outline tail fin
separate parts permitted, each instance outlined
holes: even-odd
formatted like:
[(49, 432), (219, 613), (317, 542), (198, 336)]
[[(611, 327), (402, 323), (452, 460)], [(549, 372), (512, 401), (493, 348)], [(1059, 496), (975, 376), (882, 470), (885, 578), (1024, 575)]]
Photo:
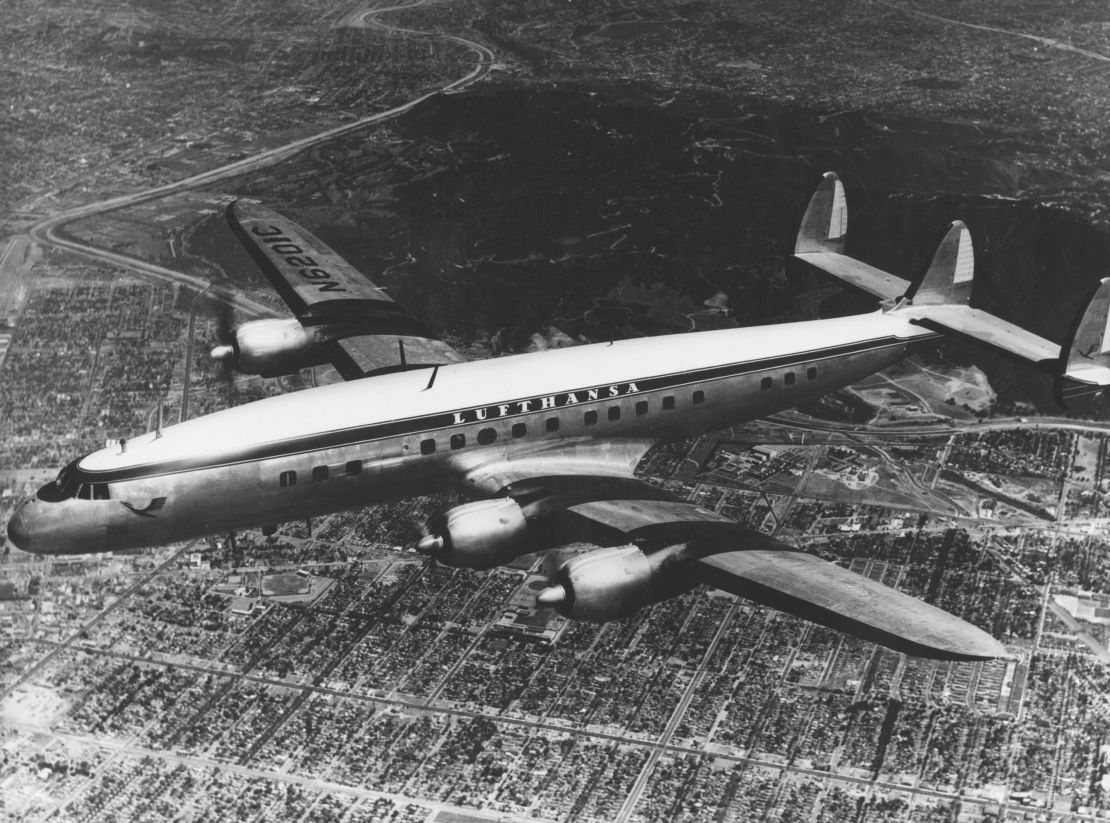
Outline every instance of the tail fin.
[(1099, 393), (1110, 385), (1110, 278), (1104, 278), (1090, 299), (1069, 343), (1062, 351), (1063, 373), (1057, 391), (1061, 400)]
[(847, 219), (847, 205), (843, 185), (836, 174), (832, 172), (825, 172), (821, 182), (811, 197), (798, 232), (794, 253), (799, 254), (823, 252), (839, 254), (843, 253), (848, 224)]
[(898, 304), (891, 311), (913, 323), (966, 338), (1045, 368), (1058, 369), (1061, 349), (1057, 344), (982, 310), (969, 306), (974, 272), (974, 254), (970, 232), (961, 221), (954, 221), (936, 250), (928, 270), (918, 285), (909, 290), (906, 301)]
[(907, 292), (909, 282), (844, 254), (848, 223), (846, 198), (843, 185), (835, 173), (827, 171), (811, 198), (800, 225), (795, 246), (794, 257), (856, 288), (892, 305)]
[(965, 224), (960, 221), (953, 221), (941, 242), (922, 281), (906, 295), (915, 306), (958, 305), (969, 305), (974, 269), (974, 253), (971, 235)]
[(843, 185), (835, 173), (827, 172), (812, 195), (798, 231), (794, 253), (796, 258), (882, 300), (888, 312), (917, 325), (965, 337), (1051, 371), (1058, 377), (1058, 395), (1061, 401), (1103, 391), (1110, 386), (1110, 278), (1103, 279), (1088, 304), (1068, 345), (1062, 346), (982, 310), (969, 306), (974, 273), (974, 252), (970, 232), (961, 221), (953, 221), (936, 251), (925, 275), (915, 287), (907, 281), (844, 254), (847, 231), (847, 204)]

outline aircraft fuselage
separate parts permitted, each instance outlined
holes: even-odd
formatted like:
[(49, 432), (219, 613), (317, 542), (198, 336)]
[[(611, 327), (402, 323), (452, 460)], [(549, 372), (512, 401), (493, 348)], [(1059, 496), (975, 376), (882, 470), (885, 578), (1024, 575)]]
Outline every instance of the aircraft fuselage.
[(897, 362), (914, 346), (935, 339), (937, 334), (890, 315), (876, 313), (854, 317), (619, 341), (440, 367), (433, 378), (431, 368), (385, 375), (270, 398), (194, 419), (85, 456), (18, 509), (9, 525), (9, 536), (20, 549), (49, 554), (85, 553), (155, 545), (304, 518), (440, 490), (465, 474), (467, 467), (578, 444), (584, 450), (603, 448), (639, 456), (647, 444), (697, 435), (808, 402)]

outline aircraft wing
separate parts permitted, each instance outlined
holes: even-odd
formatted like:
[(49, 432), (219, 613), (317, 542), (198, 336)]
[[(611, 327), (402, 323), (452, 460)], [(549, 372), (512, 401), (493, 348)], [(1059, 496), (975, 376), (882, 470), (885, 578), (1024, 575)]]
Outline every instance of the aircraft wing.
[(996, 658), (1005, 654), (1004, 648), (989, 634), (932, 605), (813, 555), (792, 549), (770, 539), (766, 548), (726, 551), (697, 560), (702, 582), (805, 619), (885, 646), (907, 654), (940, 659), (971, 660)]
[(332, 364), (344, 379), (355, 379), (376, 373), (458, 362), (466, 359), (428, 329), (318, 238), (291, 221), (256, 203), (234, 202), (226, 210), (231, 229), (304, 328), (313, 332)]
[(743, 527), (716, 513), (683, 501), (644, 500), (599, 500), (570, 507), (569, 512), (621, 533), (629, 540), (651, 544), (690, 541), (689, 571), (698, 581), (819, 624), (878, 643), (904, 653), (933, 658), (965, 660), (992, 658), (1004, 654), (1003, 648), (988, 634), (939, 608), (788, 545), (758, 531)]
[(1006, 654), (1004, 648), (984, 631), (929, 604), (741, 525), (715, 512), (676, 498), (672, 493), (633, 476), (628, 461), (635, 449), (616, 447), (611, 459), (600, 459), (589, 473), (564, 473), (574, 462), (589, 464), (588, 454), (580, 453), (572, 461), (558, 455), (527, 457), (514, 469), (509, 460), (498, 469), (477, 468), (470, 474), (471, 488), (516, 499), (527, 516), (551, 516), (553, 531), (564, 542), (579, 540), (603, 545), (638, 544), (646, 553), (663, 547), (687, 544), (675, 573), (803, 618), (909, 654), (941, 659), (964, 660), (988, 659)]

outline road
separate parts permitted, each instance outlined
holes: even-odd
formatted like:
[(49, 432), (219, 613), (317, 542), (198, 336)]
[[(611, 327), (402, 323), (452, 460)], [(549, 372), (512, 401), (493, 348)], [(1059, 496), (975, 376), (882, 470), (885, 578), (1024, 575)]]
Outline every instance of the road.
[[(207, 280), (89, 244), (65, 234), (64, 226), (77, 220), (95, 216), (217, 183), (246, 173), (268, 168), (286, 161), (307, 150), (342, 136), (381, 124), (405, 113), (438, 94), (464, 89), (487, 75), (495, 59), (493, 52), (482, 44), (457, 36), (393, 27), (378, 19), (382, 14), (425, 6), (430, 0), (417, 0), (417, 2), (352, 12), (341, 24), (370, 27), (387, 32), (417, 36), (435, 37), (456, 43), (474, 52), (477, 59), (474, 67), (465, 75), (393, 108), (253, 155), (190, 177), (142, 191), (115, 197), (55, 214), (31, 227), (28, 233), (36, 243), (69, 251), (78, 255), (158, 281), (184, 285), (199, 291), (211, 285)], [(215, 295), (247, 317), (273, 316), (272, 308), (238, 293)]]
[[(240, 175), (278, 165), (311, 148), (347, 134), (373, 127), (402, 115), (436, 95), (461, 90), (487, 76), (496, 56), (485, 46), (454, 35), (433, 34), (390, 26), (379, 18), (386, 13), (424, 6), (428, 0), (352, 12), (342, 23), (415, 36), (434, 36), (458, 44), (475, 52), (476, 64), (467, 74), (396, 107), (175, 182), (68, 210), (41, 220), (28, 231), (36, 243), (60, 249), (161, 282), (175, 283), (200, 291), (211, 285), (207, 280), (98, 247), (65, 235), (66, 224), (228, 180)], [(629, 818), (663, 753), (705, 755), (705, 748), (672, 744), (672, 737), (693, 696), (698, 677), (694, 675), (659, 739), (648, 741), (605, 730), (576, 728), (543, 719), (500, 716), (490, 717), (494, 722), (596, 738), (651, 749), (651, 754), (620, 811), (620, 820)], [(142, 747), (101, 737), (55, 734), (105, 749), (126, 748), (127, 754), (330, 790), (370, 798), (385, 797), (399, 803), (414, 802), (439, 810), (485, 817), (489, 814), (437, 802), (323, 782), (316, 779)], [(168, 666), (273, 685), (302, 689), (307, 694), (317, 694), (467, 717), (487, 717), (487, 713), (438, 700), (438, 689), (431, 699), (394, 693), (386, 697), (345, 692), (317, 685), (293, 684), (259, 676), (231, 672), (215, 667), (141, 658), (142, 664)], [(951, 435), (954, 430), (981, 431), (1030, 427), (1030, 422), (1014, 419), (904, 430), (866, 429), (782, 416), (774, 418), (775, 425), (887, 440), (926, 435)], [(722, 759), (787, 771), (816, 778), (911, 793), (941, 800), (984, 805), (992, 801), (957, 794), (805, 768), (739, 755), (713, 752)], [(75, 644), (79, 636), (103, 620), (141, 586), (161, 573), (190, 548), (186, 545), (140, 579), (69, 638), (53, 647), (0, 695), (0, 701), (41, 671), (50, 661), (72, 647), (97, 654), (121, 655)], [(1088, 432), (1110, 432), (1110, 423), (1080, 422), (1063, 418), (1039, 418), (1031, 422), (1041, 426)], [(230, 294), (222, 297), (247, 317), (271, 315), (271, 308), (244, 295)], [(702, 660), (707, 660), (729, 621), (723, 622)], [(943, 21), (935, 15), (907, 11)], [(499, 815), (499, 819), (526, 819)]]
[[(191, 768), (199, 772), (215, 771), (247, 778), (273, 781), (280, 784), (300, 786), (313, 791), (330, 792), (371, 800), (386, 799), (401, 807), (411, 803), (438, 812), (452, 813), (466, 820), (485, 820), (509, 823), (544, 823), (545, 819), (522, 815), (457, 805), (422, 796), (418, 797), (354, 786), (288, 772), (252, 767), (206, 757), (185, 755), (141, 746), (127, 740), (121, 740), (106, 736), (90, 736), (58, 731), (53, 733), (56, 738), (83, 747), (94, 747), (116, 754), (124, 754), (138, 758), (148, 758)], [(31, 733), (38, 731), (35, 727), (12, 722), (12, 727), (24, 729)]]
[(128, 600), (132, 595), (176, 561), (198, 541), (194, 540), (183, 545), (160, 564), (146, 574), (141, 576), (111, 603), (83, 625), (22, 673), (0, 693), (0, 704), (20, 686), (40, 671), (57, 656), (72, 647), (76, 641)]
[[(235, 679), (266, 686), (300, 690), (329, 697), (472, 719), (485, 718), (497, 724), (597, 740), (601, 742), (646, 748), (659, 755), (710, 755), (720, 760), (800, 775), (815, 779), (853, 785), (862, 789), (873, 786), (876, 791), (896, 791), (947, 802), (959, 801), (981, 807), (996, 804), (993, 799), (921, 786), (910, 787), (896, 781), (830, 771), (743, 754), (712, 744), (693, 746), (670, 742), (666, 732), (657, 739), (646, 741), (643, 737), (597, 727), (587, 728), (539, 718), (501, 714), (492, 709), (485, 711), (442, 700), (430, 703), (423, 697), (394, 692), (387, 696), (364, 692), (355, 692), (258, 675), (238, 673), (217, 665), (172, 660), (153, 655), (145, 657), (78, 644), (81, 652), (127, 661), (146, 666), (158, 666)], [(181, 763), (245, 774), (255, 773), (287, 782), (313, 781), (312, 785), (331, 787), (328, 783), (286, 772), (272, 772), (226, 761), (176, 754), (170, 750), (136, 748), (134, 754), (168, 762)], [(71, 735), (58, 731), (51, 731), (57, 737), (78, 740), (83, 744), (115, 750), (119, 742), (99, 736)], [(1091, 815), (1072, 814), (1073, 820), (1102, 820)], [(362, 791), (354, 787), (336, 785), (336, 791)], [(412, 802), (427, 805), (433, 802), (421, 798)], [(468, 814), (483, 815), (482, 810), (468, 809)], [(38, 644), (51, 645), (51, 641), (35, 640)]]
[(1038, 428), (1067, 430), (1082, 433), (1110, 433), (1110, 421), (1090, 420), (1078, 420), (1071, 418), (1052, 416), (997, 418), (980, 421), (954, 421), (950, 424), (899, 428), (890, 426), (872, 427), (862, 424), (841, 423), (808, 417), (796, 411), (785, 411), (761, 420), (782, 427), (810, 432), (833, 433), (867, 442), (867, 437), (885, 442), (922, 437), (949, 436), (956, 432), (977, 433), (989, 431)]
[(654, 773), (657, 764), (687, 711), (695, 695), (696, 688), (705, 674), (706, 669), (727, 629), (731, 626), (739, 610), (739, 602), (734, 602), (725, 616), (721, 621), (696, 670), (689, 680), (661, 735), (625, 799), (615, 819), (617, 823), (627, 823), (636, 807), (649, 780)]
[(910, 15), (946, 24), (1002, 35), (1030, 40), (1046, 47), (1069, 52), (1100, 62), (1110, 62), (1110, 56), (1074, 46), (1066, 42), (1056, 39), (984, 24), (977, 24), (958, 20), (914, 9), (905, 8), (896, 4), (879, 0), (879, 5)]

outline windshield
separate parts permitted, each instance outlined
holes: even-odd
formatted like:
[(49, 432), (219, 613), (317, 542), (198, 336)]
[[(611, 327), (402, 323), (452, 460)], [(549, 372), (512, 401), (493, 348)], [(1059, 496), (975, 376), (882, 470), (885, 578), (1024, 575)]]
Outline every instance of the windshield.
[(57, 502), (74, 497), (78, 492), (79, 480), (76, 467), (78, 461), (75, 460), (62, 469), (55, 480), (41, 487), (37, 494), (38, 498), (46, 502)]

